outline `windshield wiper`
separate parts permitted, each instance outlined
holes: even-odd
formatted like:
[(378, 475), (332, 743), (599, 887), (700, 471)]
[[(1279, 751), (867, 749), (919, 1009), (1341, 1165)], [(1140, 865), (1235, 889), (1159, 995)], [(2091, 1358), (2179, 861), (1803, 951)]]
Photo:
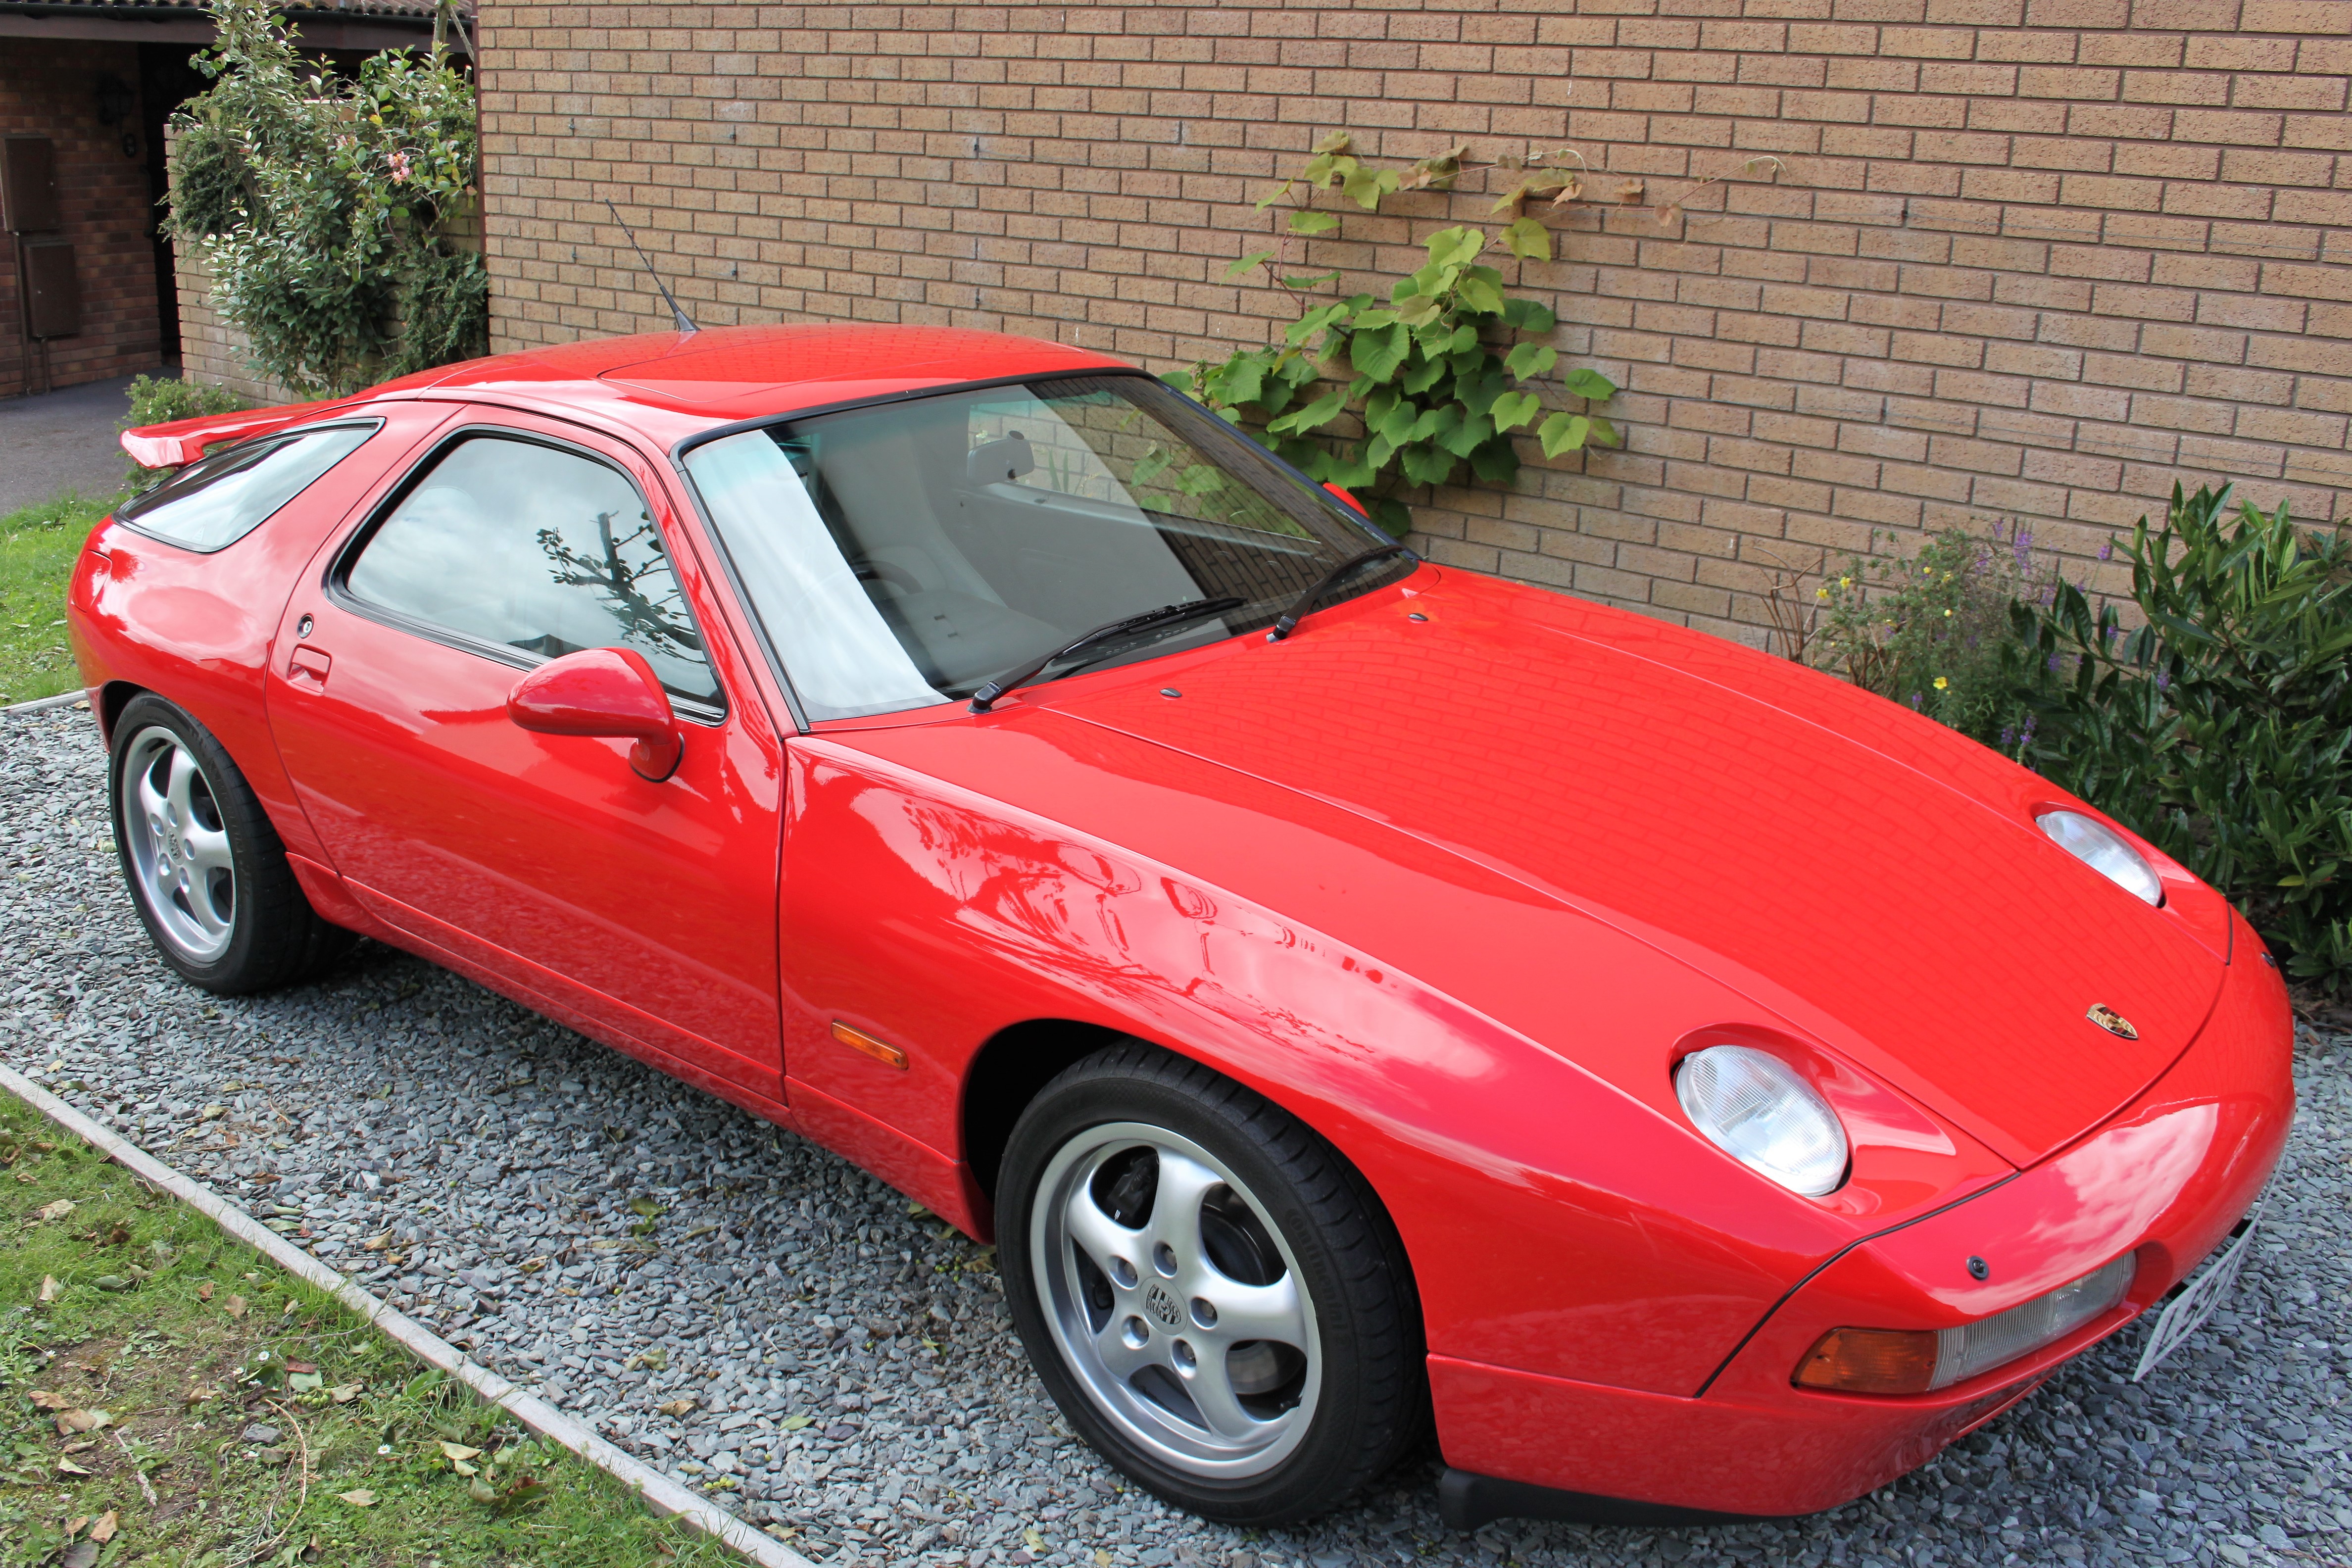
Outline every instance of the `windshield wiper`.
[(1295, 601), (1288, 610), (1276, 620), (1266, 637), (1271, 641), (1284, 640), (1296, 627), (1299, 620), (1313, 608), (1316, 601), (1337, 583), (1359, 567), (1391, 555), (1411, 553), (1403, 543), (1391, 542), (1373, 547), (1338, 564)]
[(1070, 642), (991, 679), (971, 694), (970, 712), (987, 713), (994, 702), (1051, 665), (1079, 651), (1120, 636), (1232, 610), (1248, 603), (1244, 597), (1223, 596), (1171, 605), (1105, 624), (1087, 631)]

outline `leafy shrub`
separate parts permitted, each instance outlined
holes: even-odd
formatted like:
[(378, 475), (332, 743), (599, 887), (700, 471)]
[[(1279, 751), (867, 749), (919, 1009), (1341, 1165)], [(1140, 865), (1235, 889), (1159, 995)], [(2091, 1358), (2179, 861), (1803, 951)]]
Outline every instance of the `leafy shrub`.
[(428, 61), (389, 50), (366, 60), (354, 79), (300, 59), (291, 28), (266, 0), (211, 0), (219, 40), (195, 61), (215, 82), (176, 113), (170, 225), (182, 240), (203, 247), (226, 319), (248, 338), (257, 367), (304, 395), (342, 395), (378, 380), (483, 353), (487, 336), (487, 278), (481, 256), (452, 244), (447, 231), (471, 210), (477, 155), (473, 87), (436, 50)]
[(2012, 612), (2017, 645), (2007, 662), (2012, 688), (2039, 718), (2038, 732), (2020, 748), (2021, 760), (2126, 823), (2230, 896), (2265, 938), (2285, 951), (2287, 970), (2335, 991), (2352, 979), (2352, 531), (2298, 529), (2284, 506), (2268, 517), (2248, 505), (2225, 517), (2226, 487), (2185, 497), (2176, 485), (2166, 522), (2153, 531), (2143, 517), (2126, 546), (2141, 626), (2126, 631), (2113, 605), (2095, 612), (2081, 589), (2060, 581), (2047, 603), (2022, 602)]
[[(129, 393), (130, 411), (117, 425), (118, 430), (127, 430), (216, 414), (236, 412), (247, 406), (246, 400), (224, 386), (208, 385), (175, 379), (159, 379), (142, 374), (134, 377)], [(125, 488), (134, 491), (144, 488), (169, 470), (143, 467), (133, 460), (126, 472)]]
[(1906, 704), (1988, 744), (2012, 752), (2034, 719), (2013, 686), (2004, 654), (2014, 636), (2010, 607), (2014, 602), (2048, 603), (2059, 581), (2054, 565), (2036, 558), (2030, 531), (2014, 523), (1997, 524), (1988, 539), (1954, 525), (1929, 538), (1914, 555), (1853, 556), (1816, 590), (1816, 618), (1801, 636), (1804, 662), (1842, 674), (1860, 687)]

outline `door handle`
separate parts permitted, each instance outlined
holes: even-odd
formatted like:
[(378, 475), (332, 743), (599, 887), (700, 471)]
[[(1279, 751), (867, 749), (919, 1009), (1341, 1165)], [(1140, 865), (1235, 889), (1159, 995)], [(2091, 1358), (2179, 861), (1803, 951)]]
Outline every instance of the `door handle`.
[(299, 645), (291, 653), (286, 671), (289, 682), (323, 689), (331, 668), (331, 656), (320, 649)]

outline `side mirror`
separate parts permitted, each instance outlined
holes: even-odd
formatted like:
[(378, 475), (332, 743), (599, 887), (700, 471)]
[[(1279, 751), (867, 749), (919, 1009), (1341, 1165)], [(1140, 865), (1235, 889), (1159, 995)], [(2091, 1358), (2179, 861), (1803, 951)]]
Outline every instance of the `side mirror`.
[(1367, 509), (1350, 491), (1332, 482), (1324, 482), (1322, 488), (1361, 516), (1370, 517)]
[(509, 717), (518, 727), (535, 733), (632, 739), (635, 742), (628, 756), (633, 770), (653, 783), (672, 777), (683, 759), (684, 737), (668, 699), (647, 660), (634, 650), (610, 647), (583, 651), (556, 658), (529, 673), (511, 689), (507, 704)]

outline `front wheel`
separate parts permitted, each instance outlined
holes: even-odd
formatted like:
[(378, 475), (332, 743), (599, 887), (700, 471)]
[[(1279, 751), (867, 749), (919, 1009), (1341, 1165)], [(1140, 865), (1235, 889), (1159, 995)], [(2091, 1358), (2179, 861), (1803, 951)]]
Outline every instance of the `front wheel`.
[(1288, 1113), (1202, 1067), (1138, 1042), (1099, 1052), (1055, 1079), (1023, 1114), (1008, 1145), (999, 1193), (1000, 1249), (1013, 1318), (1033, 1362), (1067, 1418), (1113, 1465), (1172, 1504), (1228, 1523), (1263, 1525), (1298, 1520), (1332, 1508), (1393, 1462), (1421, 1432), (1426, 1403), (1417, 1300), (1396, 1235), (1368, 1188), (1338, 1153)]

